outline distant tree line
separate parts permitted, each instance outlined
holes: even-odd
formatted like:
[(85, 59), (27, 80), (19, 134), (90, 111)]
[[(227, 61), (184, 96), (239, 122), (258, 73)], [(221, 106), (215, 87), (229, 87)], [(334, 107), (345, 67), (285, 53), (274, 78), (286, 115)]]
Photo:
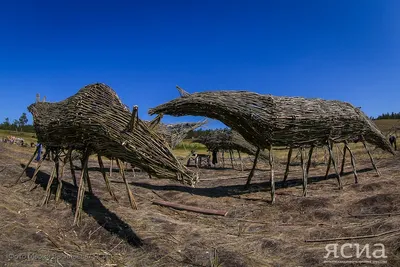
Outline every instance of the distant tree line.
[(391, 113), (384, 113), (381, 115), (380, 115), (376, 118), (377, 120), (382, 119), (400, 119), (400, 112), (398, 113), (393, 112)]
[(3, 121), (0, 125), (0, 129), (3, 130), (19, 131), (26, 132), (35, 132), (33, 125), (28, 124), (28, 120), (27, 115), (26, 113), (22, 113), (22, 114), (18, 120), (14, 119), (12, 123), (9, 118), (5, 118), (4, 123)]

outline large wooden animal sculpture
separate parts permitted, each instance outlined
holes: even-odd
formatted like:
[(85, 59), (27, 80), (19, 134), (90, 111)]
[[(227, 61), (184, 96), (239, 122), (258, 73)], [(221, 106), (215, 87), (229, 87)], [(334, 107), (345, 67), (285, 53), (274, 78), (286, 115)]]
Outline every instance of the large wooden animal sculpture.
[[(143, 121), (139, 119), (136, 105), (132, 112), (121, 102), (117, 95), (109, 86), (99, 83), (86, 86), (78, 91), (78, 93), (58, 103), (38, 102), (27, 107), (33, 116), (35, 129), (39, 143), (43, 144), (49, 151), (55, 151), (55, 165), (49, 182), (50, 186), (53, 178), (57, 176), (59, 181), (56, 196), (61, 193), (61, 179), (58, 168), (61, 151), (67, 151), (78, 150), (82, 152), (83, 157), (82, 161), (83, 167), (79, 183), (77, 206), (75, 217), (75, 224), (79, 219), (80, 211), (82, 206), (85, 184), (85, 175), (88, 179), (87, 169), (89, 154), (99, 154), (99, 162), (102, 166), (101, 156), (118, 159), (137, 166), (148, 173), (153, 177), (172, 179), (191, 185), (195, 184), (198, 179), (198, 174), (189, 170), (179, 162), (163, 139)], [(136, 207), (133, 196), (123, 175), (132, 207)], [(28, 165), (35, 156), (34, 154)]]
[(248, 142), (261, 149), (269, 149), (269, 157), (272, 204), (275, 200), (274, 163), (273, 150), (274, 146), (287, 146), (293, 148), (298, 147), (302, 149), (301, 160), (303, 171), (303, 194), (306, 195), (307, 180), (305, 162), (305, 147), (328, 146), (330, 157), (336, 171), (339, 188), (342, 188), (340, 177), (332, 150), (332, 144), (342, 142), (347, 145), (347, 141), (360, 137), (365, 145), (365, 140), (390, 153), (395, 153), (389, 143), (372, 121), (359, 109), (348, 103), (337, 101), (331, 101), (319, 99), (309, 99), (298, 97), (281, 97), (261, 94), (245, 91), (213, 91), (190, 94), (178, 87), (181, 97), (149, 110), (149, 114), (166, 114), (176, 116), (190, 115), (207, 117), (219, 120), (242, 135)]

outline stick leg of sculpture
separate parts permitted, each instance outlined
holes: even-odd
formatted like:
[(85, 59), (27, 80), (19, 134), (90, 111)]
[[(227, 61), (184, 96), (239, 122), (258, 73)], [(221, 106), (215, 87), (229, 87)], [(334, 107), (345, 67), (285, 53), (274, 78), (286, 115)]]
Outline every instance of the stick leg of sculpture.
[(58, 202), (61, 196), (62, 188), (62, 179), (63, 173), (62, 168), (63, 170), (64, 166), (61, 167), (61, 172), (59, 172), (60, 152), (61, 151), (57, 151), (56, 160), (56, 169), (58, 181), (57, 192), (56, 190), (56, 195), (55, 199), (56, 203)]
[(88, 172), (88, 167), (84, 168), (86, 169), (83, 168), (84, 162), (83, 158), (81, 161), (82, 171), (84, 171), (85, 172), (84, 177), (85, 181), (86, 180), (88, 188), (88, 192), (91, 194), (93, 194), (93, 192), (92, 188), (91, 183)]
[(232, 169), (236, 169), (234, 167), (233, 157), (233, 153), (231, 149), (229, 149), (230, 158), (232, 167)]
[(353, 172), (355, 180), (355, 184), (359, 183), (358, 182), (358, 176), (356, 171), (356, 167), (355, 158), (349, 146), (348, 147), (348, 143), (349, 142), (345, 141), (345, 147), (349, 152), (351, 158), (351, 162), (353, 170)]
[(224, 150), (222, 150), (222, 167), (225, 168), (225, 163)]
[(235, 167), (237, 164), (237, 162), (235, 158), (234, 152), (232, 149), (232, 154), (233, 160)]
[(361, 140), (370, 158), (371, 162), (371, 163), (376, 172), (379, 177), (380, 175), (380, 173), (376, 166), (376, 165), (372, 156), (369, 149), (368, 149), (367, 145), (363, 136), (362, 136)]
[(90, 178), (89, 176), (88, 167), (86, 169), (85, 178), (86, 182), (87, 182), (89, 194), (93, 194), (93, 191)]
[(35, 151), (28, 162), (18, 178), (15, 180), (14, 185), (18, 183), (25, 172), (31, 163), (38, 152), (39, 148), (37, 147)]
[(271, 194), (271, 203), (274, 204), (275, 202), (275, 189), (274, 172), (274, 163), (273, 150), (272, 145), (269, 149), (269, 158), (270, 172), (270, 176)]
[(283, 183), (284, 187), (286, 185), (286, 181), (288, 177), (290, 165), (290, 162), (292, 154), (293, 148), (291, 147), (290, 146), (288, 154), (287, 161), (286, 169), (284, 175)]
[(48, 155), (47, 152), (46, 152), (41, 159), (41, 160), (38, 161), (37, 164), (35, 171), (32, 177), (32, 181), (31, 185), (32, 184), (29, 190), (30, 191), (31, 191), (36, 188), (37, 185), (36, 182), (37, 175), (42, 165), (42, 164)]
[(132, 209), (137, 209), (137, 206), (134, 197), (130, 188), (127, 180), (125, 176), (125, 172), (124, 171), (123, 166), (117, 158), (116, 160), (117, 164), (120, 170), (121, 175), (125, 184), (129, 199)]
[(98, 155), (98, 161), (100, 169), (101, 172), (105, 181), (106, 186), (109, 193), (113, 198), (117, 203), (119, 201), (112, 190), (109, 180), (104, 169), (104, 165), (102, 159), (100, 155)]
[(330, 169), (332, 161), (331, 151), (329, 147), (329, 144), (328, 146), (329, 156), (327, 168), (325, 176), (325, 179), (327, 179), (329, 174)]
[(305, 149), (306, 148), (302, 147), (300, 149), (301, 154), (300, 157), (302, 173), (303, 185), (303, 196), (307, 196), (307, 171), (306, 173), (307, 168), (305, 166), (305, 159), (304, 161), (305, 155)]
[(310, 167), (312, 160), (312, 155), (314, 150), (314, 146), (313, 145), (310, 147), (308, 160), (307, 165), (306, 172), (307, 178), (308, 176)]
[(344, 174), (344, 170), (346, 157), (346, 153), (347, 149), (346, 146), (346, 142), (343, 144), (345, 144), (343, 150), (343, 157), (341, 167), (340, 175), (342, 176)]
[(72, 159), (72, 152), (73, 148), (70, 148), (68, 153), (67, 156), (70, 166), (71, 175), (73, 180), (74, 186), (77, 187), (78, 187), (76, 177), (75, 170)]
[(113, 164), (113, 160), (111, 157), (110, 162), (110, 168), (109, 175), (111, 179), (112, 176)]
[(241, 170), (242, 172), (244, 170), (243, 165), (243, 163), (240, 152), (241, 151), (237, 150), (239, 159), (240, 160)]
[(79, 225), (80, 220), (81, 216), (81, 212), (83, 207), (83, 203), (85, 191), (85, 180), (86, 170), (88, 165), (88, 161), (90, 153), (88, 148), (86, 148), (84, 152), (83, 159), (82, 170), (80, 175), (79, 184), (77, 195), (77, 199), (76, 206), (74, 221), (74, 225)]
[(330, 154), (331, 161), (333, 165), (335, 172), (336, 173), (339, 186), (339, 189), (343, 189), (342, 183), (341, 182), (341, 178), (339, 173), (338, 170), (334, 155), (333, 156), (332, 144), (333, 142), (328, 141), (327, 143), (329, 152)]
[(260, 148), (258, 147), (256, 152), (252, 168), (247, 180), (245, 187), (246, 190), (250, 185), (251, 181), (251, 180), (254, 174), (254, 173), (257, 163), (260, 151)]
[(67, 154), (64, 153), (62, 160), (60, 156), (60, 158), (62, 163), (60, 174), (61, 177), (63, 177), (65, 166), (67, 163), (68, 159)]
[(54, 178), (56, 171), (56, 165), (54, 164), (49, 180), (47, 185), (45, 195), (44, 197), (41, 205), (43, 206), (43, 205), (47, 204), (51, 194), (51, 187), (53, 183)]

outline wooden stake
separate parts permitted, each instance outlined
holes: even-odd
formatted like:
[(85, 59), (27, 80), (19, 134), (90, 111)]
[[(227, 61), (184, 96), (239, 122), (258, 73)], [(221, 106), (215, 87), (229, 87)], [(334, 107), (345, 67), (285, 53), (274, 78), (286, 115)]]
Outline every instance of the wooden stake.
[(67, 164), (68, 158), (66, 154), (65, 153), (63, 159), (61, 159), (62, 164), (61, 168), (61, 172), (60, 173), (61, 177), (63, 177), (65, 165)]
[(51, 188), (54, 178), (56, 172), (56, 168), (55, 164), (54, 164), (49, 180), (47, 185), (45, 195), (41, 205), (43, 206), (43, 205), (47, 204), (51, 194)]
[(177, 85), (176, 86), (176, 87), (179, 92), (181, 97), (184, 97), (189, 95), (191, 94), (187, 92), (183, 89)]
[(346, 156), (346, 150), (347, 152), (346, 143), (348, 141), (345, 141), (344, 144), (345, 144), (343, 150), (343, 157), (341, 167), (340, 175), (343, 175), (344, 173), (345, 162)]
[[(331, 154), (330, 156), (330, 152), (331, 152), (329, 148), (328, 148), (329, 154), (329, 156), (327, 168), (325, 176), (325, 179), (328, 179), (328, 177), (331, 165), (332, 159)], [(329, 147), (329, 145), (327, 146)]]
[[(335, 143), (336, 151), (335, 155), (336, 153), (336, 162), (339, 163), (340, 159), (340, 155), (339, 154), (340, 150), (338, 144)], [(333, 152), (334, 150), (333, 145), (332, 147)]]
[(85, 173), (85, 179), (87, 183), (88, 187), (88, 190), (90, 194), (93, 194), (93, 190), (92, 187), (91, 182), (88, 171), (88, 167), (87, 166)]
[(120, 170), (121, 175), (125, 184), (129, 199), (132, 209), (137, 209), (137, 206), (133, 195), (130, 188), (127, 179), (126, 181), (125, 173), (123, 167), (123, 166), (117, 158), (116, 160), (117, 164)]
[(104, 165), (101, 157), (98, 153), (98, 161), (100, 169), (101, 172), (105, 181), (106, 186), (109, 193), (113, 198), (117, 203), (118, 201), (118, 200), (114, 193), (112, 189), (108, 178), (104, 169)]
[(74, 167), (72, 159), (72, 154), (73, 148), (71, 147), (68, 152), (67, 157), (69, 161), (70, 165), (71, 177), (72, 175), (73, 182), (75, 187), (78, 187), (76, 179), (76, 176)]
[(243, 165), (243, 163), (240, 152), (241, 151), (237, 150), (239, 159), (240, 160), (241, 170), (242, 172), (244, 170)]
[(74, 225), (79, 225), (79, 224), (81, 217), (81, 213), (83, 206), (84, 195), (85, 189), (85, 175), (88, 164), (88, 159), (90, 154), (88, 148), (86, 148), (84, 154), (83, 159), (82, 170), (80, 175), (79, 184), (77, 195), (76, 209), (75, 214), (74, 221)]
[(314, 145), (313, 145), (310, 147), (308, 160), (307, 165), (306, 172), (307, 178), (308, 176), (310, 167), (312, 160), (312, 156), (314, 148)]
[(29, 190), (30, 191), (31, 191), (35, 188), (36, 188), (37, 184), (36, 186), (36, 178), (38, 173), (40, 169), (42, 164), (47, 156), (48, 156), (47, 151), (43, 156), (40, 161), (37, 162), (37, 164), (36, 168), (32, 177), (32, 181), (31, 185), (32, 184)]
[(56, 160), (56, 173), (58, 180), (58, 184), (56, 194), (56, 198), (55, 196), (56, 203), (58, 202), (61, 196), (62, 188), (62, 178), (63, 172), (59, 173), (59, 163), (60, 159), (59, 154), (60, 156), (60, 151), (58, 150), (55, 152), (57, 153), (55, 158)]
[(290, 164), (292, 153), (293, 148), (291, 146), (289, 149), (287, 160), (286, 170), (285, 170), (283, 182), (284, 186), (286, 183), (286, 181), (288, 177), (289, 172)]
[(39, 147), (36, 147), (35, 151), (28, 162), (18, 178), (15, 180), (14, 185), (18, 183), (25, 172), (31, 163), (38, 152)]
[(222, 150), (222, 167), (225, 168), (225, 161), (224, 154), (224, 150)]
[(343, 187), (341, 181), (340, 175), (338, 171), (336, 163), (332, 149), (332, 144), (333, 142), (328, 141), (327, 143), (329, 152), (330, 154), (331, 161), (334, 167), (335, 173), (336, 173), (339, 186), (339, 189), (343, 189)]
[(204, 214), (217, 215), (222, 216), (226, 216), (228, 212), (226, 211), (219, 210), (207, 209), (199, 207), (190, 206), (177, 203), (174, 203), (165, 201), (153, 200), (152, 203), (155, 204), (168, 207), (175, 208), (175, 209), (191, 211)]
[(233, 149), (232, 151), (232, 155), (233, 161), (235, 166), (237, 166), (237, 163), (235, 157)]
[(128, 130), (129, 132), (133, 132), (134, 128), (135, 129), (137, 121), (138, 121), (138, 106), (135, 105), (132, 112), (130, 121), (128, 125)]
[(307, 196), (307, 176), (305, 164), (304, 159), (305, 155), (305, 151), (304, 147), (301, 147), (300, 150), (301, 154), (300, 157), (302, 173), (303, 183), (303, 196)]
[(84, 174), (84, 179), (86, 180), (88, 188), (88, 192), (91, 194), (93, 194), (93, 192), (90, 179), (89, 177), (88, 168), (89, 167), (86, 167), (85, 171), (83, 167), (84, 163), (84, 160), (81, 160), (82, 172), (86, 172)]
[(229, 149), (230, 158), (232, 167), (232, 169), (236, 169), (234, 167), (233, 159), (233, 155), (231, 154), (233, 154), (231, 149)]
[(152, 129), (154, 129), (160, 122), (163, 117), (163, 114), (161, 113), (157, 115), (154, 119), (150, 121), (149, 126)]
[(252, 168), (250, 173), (249, 174), (245, 187), (246, 188), (248, 188), (250, 186), (251, 180), (254, 174), (255, 168), (256, 168), (257, 162), (259, 156), (260, 150), (260, 148), (258, 147), (256, 152)]
[(363, 136), (362, 135), (361, 140), (370, 158), (372, 165), (376, 172), (379, 177), (380, 175), (380, 173), (376, 166), (373, 158), (371, 154), (369, 149), (368, 149), (367, 145)]
[(270, 175), (271, 193), (271, 203), (274, 204), (275, 202), (275, 189), (274, 172), (274, 165), (273, 150), (272, 145), (269, 149), (269, 159), (270, 171)]
[(110, 169), (109, 173), (110, 179), (112, 177), (113, 163), (113, 158), (111, 158), (110, 161)]
[(358, 182), (358, 176), (356, 171), (356, 167), (355, 158), (349, 146), (348, 147), (348, 143), (349, 142), (345, 141), (345, 147), (349, 152), (351, 159), (351, 163), (352, 167), (355, 180), (355, 184), (359, 183)]

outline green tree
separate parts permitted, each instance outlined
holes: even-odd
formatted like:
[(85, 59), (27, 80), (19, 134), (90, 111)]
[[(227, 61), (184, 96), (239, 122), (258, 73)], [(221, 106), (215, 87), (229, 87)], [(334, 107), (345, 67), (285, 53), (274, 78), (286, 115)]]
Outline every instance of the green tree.
[(17, 130), (18, 132), (19, 125), (19, 121), (15, 119), (14, 120), (11, 126), (13, 130), (14, 128), (16, 132)]
[(22, 131), (22, 129), (26, 124), (27, 124), (28, 120), (26, 113), (22, 113), (22, 115), (20, 117), (18, 123), (19, 121), (19, 126)]
[(8, 116), (6, 119), (5, 117), (5, 121), (1, 124), (3, 125), (1, 125), (3, 129), (7, 129), (6, 130), (10, 128), (10, 122)]

